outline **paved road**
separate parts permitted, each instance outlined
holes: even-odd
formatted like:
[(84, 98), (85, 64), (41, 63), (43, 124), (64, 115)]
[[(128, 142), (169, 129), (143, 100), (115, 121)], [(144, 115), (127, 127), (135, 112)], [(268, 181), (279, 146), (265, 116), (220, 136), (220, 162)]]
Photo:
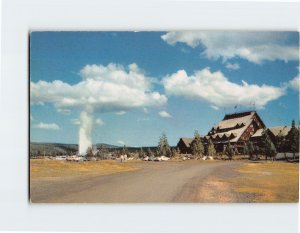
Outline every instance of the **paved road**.
[(121, 203), (170, 202), (194, 202), (197, 194), (197, 187), (211, 174), (221, 168), (231, 169), (240, 165), (242, 163), (236, 162), (231, 163), (225, 162), (204, 162), (200, 163), (184, 162), (142, 162), (137, 165), (142, 167), (140, 170), (95, 177), (82, 177), (66, 179), (58, 181), (31, 181), (31, 201), (35, 203), (43, 202), (66, 203), (74, 202), (77, 203)]

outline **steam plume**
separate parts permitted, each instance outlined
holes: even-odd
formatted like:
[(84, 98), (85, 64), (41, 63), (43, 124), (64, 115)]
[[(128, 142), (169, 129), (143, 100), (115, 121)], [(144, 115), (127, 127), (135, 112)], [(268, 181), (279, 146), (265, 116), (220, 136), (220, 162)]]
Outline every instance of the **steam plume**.
[(79, 139), (79, 154), (81, 155), (85, 155), (89, 147), (92, 147), (91, 130), (92, 132), (92, 118), (91, 111), (86, 110), (80, 113), (80, 120)]

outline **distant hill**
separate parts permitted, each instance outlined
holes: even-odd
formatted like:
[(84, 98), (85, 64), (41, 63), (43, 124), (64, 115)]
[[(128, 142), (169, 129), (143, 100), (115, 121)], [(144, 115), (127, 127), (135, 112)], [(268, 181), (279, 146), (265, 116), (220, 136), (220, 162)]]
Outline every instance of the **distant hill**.
[[(79, 151), (78, 150), (78, 144), (55, 143), (54, 143), (30, 142), (30, 154), (31, 156), (44, 155), (45, 152), (45, 155), (57, 155), (74, 154)], [(101, 145), (103, 146), (107, 149), (112, 152), (114, 152), (122, 150), (123, 146), (109, 145), (111, 144), (101, 143), (97, 143), (96, 145), (98, 149)], [(127, 150), (132, 153), (133, 152), (137, 152), (139, 151), (141, 147), (127, 147)], [(142, 147), (144, 151), (148, 150), (148, 148), (152, 150), (153, 152), (156, 151), (157, 147)]]
[[(35, 142), (31, 142), (30, 145), (30, 154), (33, 155), (39, 155), (37, 154), (43, 155), (44, 153), (47, 155), (54, 155), (63, 154), (76, 153), (78, 150), (78, 144), (74, 144), (56, 143), (49, 143)], [(105, 148), (112, 149), (116, 149), (120, 148), (120, 147), (103, 143), (98, 143), (95, 145), (99, 148), (102, 144)]]

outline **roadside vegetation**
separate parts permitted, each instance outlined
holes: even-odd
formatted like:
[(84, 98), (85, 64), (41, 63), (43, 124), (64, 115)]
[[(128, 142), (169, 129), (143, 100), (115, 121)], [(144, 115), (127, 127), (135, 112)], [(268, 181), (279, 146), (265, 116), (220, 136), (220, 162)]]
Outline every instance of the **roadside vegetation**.
[(235, 192), (246, 195), (251, 196), (251, 202), (298, 202), (299, 198), (299, 168), (298, 164), (278, 162), (279, 163), (266, 162), (261, 163), (251, 163), (243, 164), (240, 169), (237, 170), (238, 176), (229, 181)]
[(35, 159), (30, 161), (30, 178), (32, 179), (64, 177), (72, 176), (93, 175), (104, 175), (121, 172), (133, 171), (139, 169), (134, 163), (120, 163), (115, 161), (109, 160), (105, 161), (81, 162), (78, 163), (54, 160), (40, 159)]

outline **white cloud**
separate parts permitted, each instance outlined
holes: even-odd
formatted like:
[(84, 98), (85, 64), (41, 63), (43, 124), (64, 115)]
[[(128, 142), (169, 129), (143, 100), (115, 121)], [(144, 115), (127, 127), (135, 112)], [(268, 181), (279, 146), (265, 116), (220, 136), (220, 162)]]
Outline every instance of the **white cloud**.
[(163, 79), (165, 90), (168, 95), (182, 96), (186, 98), (200, 100), (209, 103), (214, 109), (222, 107), (231, 107), (236, 105), (245, 106), (249, 106), (249, 102), (255, 102), (255, 105), (259, 108), (263, 108), (267, 103), (280, 97), (285, 93), (285, 87), (277, 87), (266, 85), (259, 86), (255, 84), (249, 84), (242, 80), (242, 84), (238, 84), (231, 82), (225, 77), (223, 73), (219, 71), (215, 72), (211, 72), (208, 67), (204, 69), (196, 72), (192, 75), (188, 76), (185, 70), (181, 70)]
[(225, 61), (235, 57), (239, 57), (247, 60), (251, 62), (259, 64), (266, 60), (272, 61), (277, 60), (282, 60), (286, 61), (291, 60), (299, 60), (299, 49), (298, 42), (290, 43), (290, 33), (286, 32), (246, 32), (212, 31), (173, 31), (165, 34), (161, 37), (163, 40), (172, 45), (180, 42), (194, 48), (200, 45), (204, 47), (203, 55), (207, 58), (212, 59), (216, 59), (221, 58)]
[(211, 105), (211, 109), (212, 108), (215, 110), (219, 110), (219, 107), (215, 106), (216, 105)]
[(69, 109), (57, 108), (57, 112), (67, 115), (69, 115), (71, 112), (71, 110)]
[(146, 118), (139, 118), (138, 117), (137, 122), (148, 121), (151, 119), (148, 117), (144, 117)]
[(53, 123), (46, 123), (40, 122), (39, 124), (33, 125), (33, 128), (45, 129), (50, 130), (59, 130), (60, 128), (57, 124)]
[(94, 110), (102, 112), (118, 112), (136, 108), (153, 107), (157, 107), (165, 105), (167, 101), (166, 96), (151, 90), (152, 78), (145, 76), (144, 72), (135, 64), (131, 64), (126, 68), (117, 64), (110, 64), (106, 66), (100, 65), (86, 65), (80, 72), (82, 77), (82, 81), (76, 84), (72, 85), (59, 80), (56, 80), (52, 82), (40, 81), (30, 83), (30, 96), (32, 104), (37, 104), (52, 103), (59, 110), (69, 110), (75, 107), (84, 108), (88, 106)]
[(164, 118), (172, 118), (172, 117), (168, 112), (164, 111), (161, 111), (157, 114), (160, 114), (158, 115)]
[(149, 113), (149, 110), (147, 108), (143, 108), (144, 113), (147, 114)]
[(95, 121), (95, 124), (99, 126), (100, 126), (104, 125), (104, 122), (99, 118), (98, 117)]
[(125, 145), (125, 142), (121, 140), (118, 140), (117, 143), (123, 145)]
[(240, 69), (240, 67), (238, 63), (228, 63), (230, 62), (226, 63), (226, 67), (227, 69), (236, 70)]
[(298, 76), (288, 82), (288, 87), (297, 91), (299, 91), (300, 77), (300, 75), (298, 75)]
[(75, 125), (80, 125), (80, 120), (76, 118), (75, 119), (71, 119), (71, 123)]
[(114, 114), (119, 115), (123, 115), (127, 113), (124, 111), (119, 111)]

